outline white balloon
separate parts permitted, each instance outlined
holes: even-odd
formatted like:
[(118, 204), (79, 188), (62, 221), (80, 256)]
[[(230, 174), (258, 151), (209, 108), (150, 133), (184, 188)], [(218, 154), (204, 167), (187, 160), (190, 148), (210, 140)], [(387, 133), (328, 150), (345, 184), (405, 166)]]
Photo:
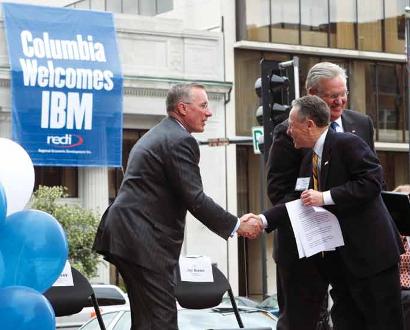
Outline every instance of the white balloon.
[(10, 139), (0, 138), (0, 181), (4, 188), (7, 200), (7, 215), (20, 211), (25, 207), (32, 194), (34, 186), (34, 169), (32, 161), (26, 151), (18, 144)]

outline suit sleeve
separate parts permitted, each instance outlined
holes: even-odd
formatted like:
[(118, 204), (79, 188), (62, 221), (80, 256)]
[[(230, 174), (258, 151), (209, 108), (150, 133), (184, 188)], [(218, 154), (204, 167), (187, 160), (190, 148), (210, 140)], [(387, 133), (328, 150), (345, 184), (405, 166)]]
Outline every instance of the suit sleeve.
[(350, 208), (362, 205), (368, 201), (372, 200), (381, 193), (383, 182), (383, 175), (382, 168), (376, 155), (363, 140), (359, 139), (354, 136), (342, 140), (344, 141), (335, 146), (339, 153), (342, 155), (343, 166), (347, 169), (349, 176), (345, 183), (336, 186), (330, 189), (331, 195), (337, 206), (345, 206)]
[(278, 204), (266, 210), (262, 213), (265, 217), (267, 221), (268, 225), (266, 229), (264, 229), (268, 232), (269, 232), (276, 229), (281, 226), (282, 226), (290, 221), (289, 218), (285, 204)]
[(182, 203), (185, 203), (187, 209), (200, 221), (211, 230), (223, 238), (227, 239), (231, 234), (237, 223), (237, 218), (222, 208), (203, 192), (203, 186), (199, 166), (199, 146), (195, 139), (191, 136), (187, 136), (174, 144), (168, 164), (167, 174), (175, 191)]
[(274, 136), (274, 140), (270, 149), (267, 164), (267, 190), (268, 196), (273, 205), (278, 203), (287, 202), (299, 198), (299, 193), (295, 191), (295, 186), (302, 158), (302, 151), (294, 148), (293, 142), (286, 132), (287, 126), (282, 123), (275, 128)]

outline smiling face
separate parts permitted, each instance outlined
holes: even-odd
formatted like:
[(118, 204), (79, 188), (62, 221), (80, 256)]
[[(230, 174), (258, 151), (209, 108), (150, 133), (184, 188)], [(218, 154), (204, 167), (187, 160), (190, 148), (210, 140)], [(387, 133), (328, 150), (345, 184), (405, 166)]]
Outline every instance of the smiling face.
[(208, 99), (207, 94), (205, 90), (201, 88), (194, 87), (191, 91), (191, 95), (190, 100), (180, 101), (178, 107), (181, 116), (180, 120), (189, 133), (196, 132), (196, 133), (203, 132), (207, 121), (208, 117), (212, 116), (212, 112), (210, 110), (208, 106)]
[(312, 147), (310, 140), (309, 123), (308, 119), (300, 120), (298, 117), (298, 106), (293, 106), (289, 114), (287, 134), (292, 137), (294, 145), (296, 149), (303, 148)]
[(329, 79), (321, 79), (318, 89), (311, 89), (310, 94), (319, 96), (321, 98), (326, 102), (330, 109), (330, 118), (332, 122), (339, 118), (342, 114), (344, 109), (346, 108), (348, 91), (347, 90), (345, 81), (340, 77), (337, 77)]

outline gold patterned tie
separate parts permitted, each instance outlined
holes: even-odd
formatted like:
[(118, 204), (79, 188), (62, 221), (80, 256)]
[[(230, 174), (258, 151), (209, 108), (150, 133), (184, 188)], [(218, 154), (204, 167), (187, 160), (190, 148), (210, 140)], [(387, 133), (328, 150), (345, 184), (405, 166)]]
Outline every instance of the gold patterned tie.
[(319, 169), (318, 165), (319, 159), (318, 155), (314, 152), (313, 151), (312, 160), (312, 166), (313, 182), (313, 186), (314, 190), (319, 191)]

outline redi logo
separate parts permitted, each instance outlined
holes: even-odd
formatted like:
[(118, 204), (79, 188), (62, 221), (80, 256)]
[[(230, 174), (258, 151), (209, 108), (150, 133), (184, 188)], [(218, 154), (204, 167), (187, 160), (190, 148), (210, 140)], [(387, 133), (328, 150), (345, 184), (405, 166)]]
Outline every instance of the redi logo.
[(70, 148), (78, 146), (83, 144), (84, 140), (82, 136), (78, 135), (66, 134), (62, 136), (47, 136), (47, 144), (49, 144), (62, 148)]

